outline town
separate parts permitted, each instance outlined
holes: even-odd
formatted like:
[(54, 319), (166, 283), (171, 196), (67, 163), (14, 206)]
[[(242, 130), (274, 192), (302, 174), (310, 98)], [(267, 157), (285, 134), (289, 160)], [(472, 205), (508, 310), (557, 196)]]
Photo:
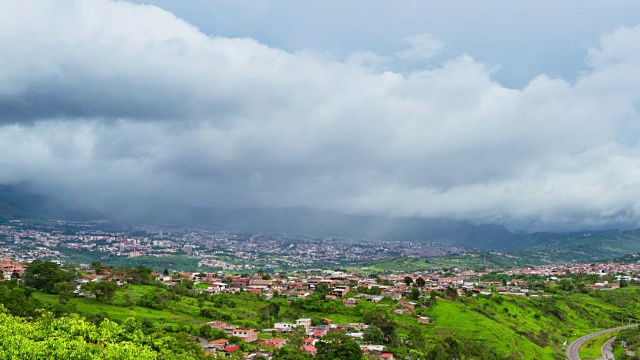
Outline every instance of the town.
[[(437, 299), (460, 306), (463, 312), (474, 303), (476, 313), (492, 318), (493, 308), (511, 302), (520, 306), (542, 306), (535, 301), (543, 300), (553, 304), (571, 293), (589, 293), (614, 290), (637, 284), (640, 265), (637, 260), (626, 263), (603, 262), (584, 264), (547, 264), (538, 266), (476, 269), (461, 267), (436, 268), (420, 271), (369, 271), (364, 265), (335, 270), (335, 265), (355, 264), (362, 259), (374, 260), (411, 255), (420, 258), (456, 253), (464, 254), (466, 250), (452, 246), (369, 241), (364, 239), (307, 238), (278, 234), (239, 234), (189, 229), (136, 229), (130, 233), (99, 230), (91, 223), (64, 223), (42, 226), (14, 222), (0, 226), (3, 280), (30, 284), (29, 269), (44, 263), (63, 265), (76, 274), (68, 290), (37, 289), (67, 297), (130, 308), (134, 306), (161, 311), (170, 303), (164, 294), (177, 294), (198, 300), (198, 307), (193, 310), (171, 310), (189, 315), (188, 323), (201, 329), (191, 332), (204, 352), (216, 356), (250, 359), (259, 358), (277, 358), (278, 350), (293, 347), (308, 356), (317, 356), (321, 342), (330, 334), (342, 334), (356, 343), (363, 354), (371, 358), (394, 359), (403, 354), (399, 344), (410, 340), (394, 340), (394, 332), (378, 336), (386, 324), (378, 321), (385, 319), (411, 331), (428, 332), (452, 320), (435, 311)], [(69, 255), (77, 251), (99, 254), (99, 259), (185, 256), (194, 259), (194, 268), (186, 270), (104, 265), (98, 260), (88, 263), (72, 263)], [(265, 317), (252, 310), (238, 316), (237, 301), (276, 311)], [(170, 317), (161, 317), (158, 322), (173, 321)], [(516, 311), (503, 306), (504, 314)], [(53, 301), (46, 295), (37, 295), (46, 301)], [(626, 318), (629, 323), (636, 317), (628, 314)], [(289, 312), (279, 312), (286, 305)], [(570, 332), (590, 331), (586, 328)], [(417, 250), (409, 252), (407, 246)]]
[(216, 269), (233, 270), (309, 268), (405, 256), (424, 258), (466, 253), (465, 249), (457, 246), (432, 243), (421, 243), (398, 241), (378, 241), (354, 238), (318, 237), (293, 236), (285, 234), (253, 234), (209, 231), (201, 229), (182, 229), (139, 226), (130, 231), (106, 231), (100, 229), (101, 222), (82, 223), (57, 221), (39, 225), (27, 224), (15, 220), (0, 226), (0, 256), (25, 261), (36, 259), (48, 259), (64, 262), (70, 253), (82, 252), (101, 259), (121, 257), (131, 258), (145, 256), (161, 258), (182, 255), (198, 260), (199, 266)]

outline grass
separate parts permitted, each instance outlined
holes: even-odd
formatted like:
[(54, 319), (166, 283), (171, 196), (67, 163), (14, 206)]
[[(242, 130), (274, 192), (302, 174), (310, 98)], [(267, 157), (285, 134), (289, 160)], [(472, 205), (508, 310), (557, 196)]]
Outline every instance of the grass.
[[(435, 320), (435, 324), (418, 324), (416, 315), (391, 315), (398, 324), (397, 333), (405, 339), (417, 327), (430, 343), (446, 336), (454, 336), (459, 339), (470, 339), (483, 342), (500, 353), (526, 359), (545, 359), (560, 358), (564, 356), (563, 343), (594, 331), (597, 325), (599, 329), (618, 326), (623, 315), (627, 318), (640, 318), (640, 293), (638, 288), (631, 287), (607, 292), (558, 296), (552, 299), (541, 299), (513, 297), (494, 294), (494, 298), (478, 297), (464, 297), (455, 302), (438, 298), (437, 305), (419, 310), (423, 315)], [(279, 315), (276, 321), (292, 321), (299, 317), (328, 318), (335, 324), (362, 322), (365, 314), (375, 308), (390, 311), (395, 306), (379, 307), (373, 303), (361, 302), (354, 308), (344, 307), (340, 301), (310, 301), (302, 308), (299, 303), (289, 303), (282, 299), (264, 301), (254, 294), (221, 295), (214, 298), (214, 302), (207, 301), (203, 303), (192, 297), (177, 296), (160, 311), (139, 306), (125, 306), (128, 296), (136, 301), (149, 293), (168, 291), (153, 286), (129, 285), (117, 293), (110, 305), (93, 299), (75, 298), (70, 300), (78, 312), (89, 315), (107, 314), (112, 319), (121, 321), (131, 317), (146, 318), (157, 324), (168, 326), (187, 325), (196, 326), (212, 319), (200, 315), (200, 308), (213, 310), (215, 319), (242, 326), (267, 327), (262, 314), (269, 305), (279, 304)], [(58, 303), (58, 296), (40, 293), (33, 294), (45, 303), (51, 305)], [(588, 350), (599, 351), (600, 345), (594, 343)]]
[[(70, 303), (75, 306), (78, 312), (87, 315), (102, 315), (107, 314), (109, 318), (119, 321), (123, 321), (131, 317), (145, 318), (157, 324), (172, 325), (179, 325), (183, 324), (192, 325), (197, 325), (210, 320), (199, 315), (199, 310), (196, 299), (181, 297), (179, 301), (172, 301), (167, 309), (161, 310), (152, 309), (135, 305), (128, 307), (124, 306), (124, 297), (127, 292), (132, 292), (137, 299), (146, 292), (155, 291), (159, 288), (151, 286), (135, 285), (129, 285), (129, 287), (118, 292), (114, 298), (112, 304), (103, 303), (95, 299), (85, 298), (74, 298), (70, 299)], [(46, 304), (52, 305), (58, 302), (59, 297), (55, 295), (40, 293), (33, 294)]]
[[(471, 339), (485, 342), (503, 354), (521, 354), (529, 359), (553, 358), (557, 348), (554, 344), (536, 345), (531, 339), (541, 342), (539, 334), (543, 327), (539, 324), (529, 321), (529, 317), (524, 316), (525, 310), (515, 304), (504, 302), (499, 306), (486, 299), (477, 299), (471, 300), (471, 306), (456, 302), (452, 302), (438, 299), (438, 304), (428, 310), (427, 316), (435, 320), (434, 324), (421, 325), (428, 337), (434, 338), (440, 336), (450, 335), (466, 339)], [(503, 310), (508, 308), (508, 313)], [(412, 319), (413, 324), (417, 321)]]
[(408, 271), (408, 272), (447, 268), (464, 268), (483, 269), (488, 267), (493, 268), (520, 266), (533, 263), (529, 260), (522, 258), (484, 252), (474, 252), (474, 253), (451, 255), (433, 258), (408, 258), (404, 257), (362, 262), (356, 266), (348, 267), (347, 270), (357, 272), (378, 273), (392, 271)]

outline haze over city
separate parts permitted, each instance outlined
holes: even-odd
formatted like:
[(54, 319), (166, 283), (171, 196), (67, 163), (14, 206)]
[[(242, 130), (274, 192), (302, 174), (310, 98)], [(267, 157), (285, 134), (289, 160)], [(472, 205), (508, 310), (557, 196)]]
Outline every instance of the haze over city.
[(311, 3), (260, 1), (129, 2), (101, 1), (0, 1), (0, 185), (19, 185), (60, 200), (107, 213), (143, 211), (159, 208), (312, 208), (346, 213), (460, 219), (505, 225), (514, 229), (554, 230), (605, 227), (638, 227), (640, 216), (640, 23), (640, 3), (630, 1), (600, 2), (593, 1), (537, 2), (525, 5), (502, 1), (487, 4), (440, 2), (359, 2), (327, 1)]

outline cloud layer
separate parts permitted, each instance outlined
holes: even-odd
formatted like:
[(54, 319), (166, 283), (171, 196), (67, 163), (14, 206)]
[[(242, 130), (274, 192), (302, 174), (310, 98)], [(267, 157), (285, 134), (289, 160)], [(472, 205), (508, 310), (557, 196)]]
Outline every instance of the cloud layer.
[(347, 212), (448, 217), (506, 224), (514, 227), (561, 228), (609, 224), (636, 225), (640, 219), (640, 43), (640, 26), (622, 28), (602, 36), (598, 46), (588, 50), (585, 70), (574, 83), (540, 74), (521, 89), (507, 88), (492, 78), (493, 68), (464, 53), (429, 69), (414, 68), (401, 74), (393, 64), (431, 58), (444, 44), (427, 33), (404, 40), (407, 47), (392, 57), (360, 52), (343, 61), (325, 54), (303, 51), (290, 53), (247, 38), (211, 37), (159, 7), (104, 1), (0, 2), (0, 51), (0, 96), (0, 184), (28, 182), (69, 199), (106, 210), (143, 203), (225, 207), (264, 206), (308, 206)]

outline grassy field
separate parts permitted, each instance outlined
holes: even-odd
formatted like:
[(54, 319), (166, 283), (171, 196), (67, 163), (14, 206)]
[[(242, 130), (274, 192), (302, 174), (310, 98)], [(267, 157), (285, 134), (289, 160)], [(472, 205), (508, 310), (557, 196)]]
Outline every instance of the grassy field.
[[(79, 313), (90, 315), (105, 315), (112, 319), (122, 321), (131, 317), (135, 317), (147, 319), (157, 324), (172, 325), (197, 325), (210, 320), (198, 315), (199, 311), (196, 304), (194, 304), (186, 298), (184, 300), (173, 302), (170, 307), (165, 310), (157, 310), (134, 305), (129, 307), (125, 307), (116, 299), (113, 304), (108, 304), (100, 302), (95, 299), (81, 298), (75, 298), (70, 301), (76, 308)], [(58, 302), (58, 296), (54, 295), (39, 293), (33, 294), (46, 304), (51, 305)]]
[(497, 268), (518, 266), (531, 265), (532, 262), (524, 258), (488, 253), (490, 252), (475, 252), (470, 254), (451, 255), (434, 258), (397, 258), (363, 262), (355, 266), (350, 267), (347, 269), (356, 272), (367, 272), (406, 271), (421, 271), (433, 269), (454, 268), (467, 268), (472, 269)]
[[(466, 297), (453, 301), (438, 298), (436, 305), (418, 311), (436, 321), (432, 324), (417, 324), (417, 314), (390, 315), (398, 323), (397, 332), (401, 338), (407, 339), (417, 327), (427, 340), (434, 341), (449, 335), (461, 339), (471, 339), (483, 342), (500, 353), (522, 359), (546, 359), (563, 358), (564, 351), (561, 344), (596, 330), (596, 324), (600, 329), (618, 326), (624, 318), (640, 318), (640, 291), (636, 286), (612, 291), (588, 294), (575, 294), (547, 299), (505, 296), (494, 294), (493, 298), (482, 297)], [(389, 312), (396, 307), (395, 302), (385, 300), (387, 306), (378, 306), (374, 303), (362, 302), (351, 308), (343, 306), (340, 301), (319, 301), (315, 299), (305, 302), (289, 303), (283, 299), (261, 300), (258, 296), (248, 293), (218, 296), (212, 301), (177, 295), (159, 310), (135, 305), (125, 306), (154, 293), (169, 293), (165, 290), (153, 286), (129, 285), (117, 292), (111, 304), (102, 303), (94, 299), (74, 298), (69, 301), (81, 313), (88, 315), (106, 315), (112, 319), (121, 321), (131, 317), (143, 318), (163, 326), (196, 326), (214, 319), (242, 326), (255, 327), (269, 327), (275, 321), (292, 321), (301, 317), (320, 319), (328, 318), (335, 324), (363, 322), (365, 314), (375, 309), (383, 309)], [(33, 294), (46, 304), (53, 305), (58, 302), (59, 296), (40, 293)], [(273, 317), (263, 316), (270, 307), (278, 307), (277, 315)], [(210, 317), (201, 316), (201, 308), (210, 310)], [(594, 343), (588, 350), (599, 351), (600, 345)]]

